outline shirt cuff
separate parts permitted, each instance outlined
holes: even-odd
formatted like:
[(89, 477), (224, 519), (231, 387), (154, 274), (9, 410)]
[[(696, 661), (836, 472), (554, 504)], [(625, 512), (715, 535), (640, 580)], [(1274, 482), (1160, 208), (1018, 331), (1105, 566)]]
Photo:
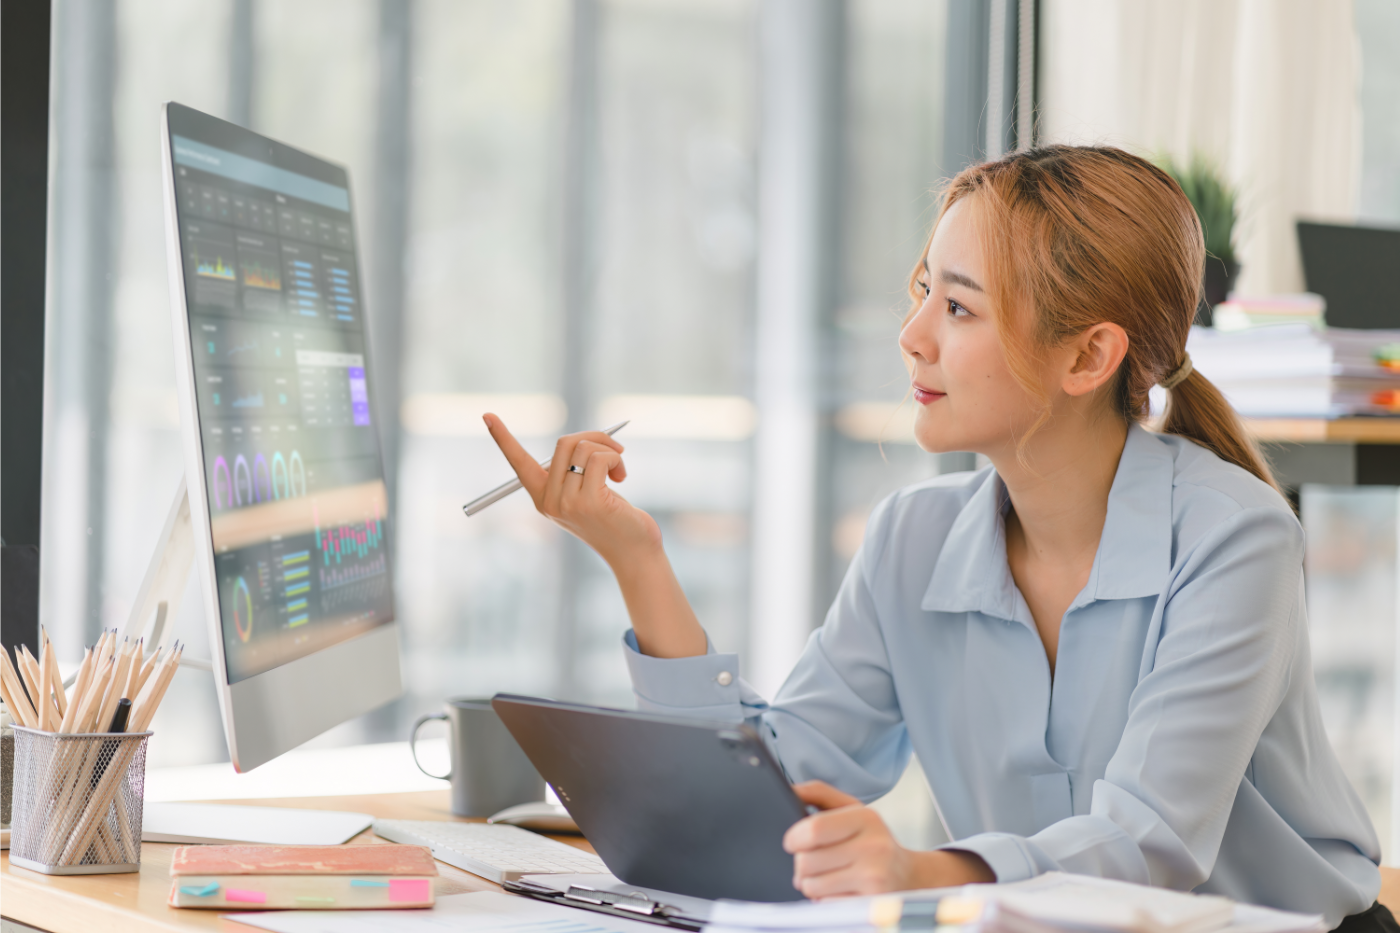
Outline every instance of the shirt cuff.
[(970, 852), (981, 857), (992, 871), (998, 883), (1022, 881), (1042, 873), (1026, 850), (1026, 841), (1021, 837), (1005, 833), (981, 833), (938, 847), (945, 850)]
[(634, 632), (629, 630), (623, 635), (624, 651), (639, 709), (646, 711), (738, 723), (744, 720), (737, 654), (717, 654), (707, 638), (707, 655), (668, 659), (644, 655), (639, 651)]

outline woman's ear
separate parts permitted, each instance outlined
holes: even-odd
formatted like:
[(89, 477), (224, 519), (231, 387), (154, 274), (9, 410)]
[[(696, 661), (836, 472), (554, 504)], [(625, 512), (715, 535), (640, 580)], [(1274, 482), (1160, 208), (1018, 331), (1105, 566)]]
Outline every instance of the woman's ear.
[(1124, 329), (1118, 324), (1102, 322), (1087, 329), (1070, 342), (1069, 348), (1074, 355), (1074, 361), (1063, 381), (1062, 388), (1068, 395), (1077, 397), (1089, 394), (1110, 381), (1125, 358), (1129, 345), (1129, 338)]

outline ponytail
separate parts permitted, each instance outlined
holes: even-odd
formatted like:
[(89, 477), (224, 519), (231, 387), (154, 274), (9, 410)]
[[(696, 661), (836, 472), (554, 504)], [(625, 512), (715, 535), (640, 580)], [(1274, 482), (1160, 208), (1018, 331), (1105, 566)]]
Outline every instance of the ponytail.
[[(1149, 416), (1148, 394), (1154, 385), (1168, 385), (1169, 404), (1160, 431), (1184, 436), (1278, 489), (1267, 463), (1221, 392), (1202, 375), (1192, 371), (1184, 348), (1198, 305), (1206, 253), (1200, 219), (1177, 183), (1157, 166), (1117, 148), (1054, 146), (1024, 151), (965, 169), (948, 184), (939, 218), (957, 201), (976, 195), (984, 254), (988, 259), (990, 297), (1000, 310), (997, 321), (1009, 368), (1022, 387), (1044, 405), (1041, 417), (1020, 440), (1021, 448), (1049, 417), (1050, 400), (1038, 377), (1037, 349), (1058, 346), (1099, 322), (1118, 323), (1129, 336), (1129, 348), (1116, 376), (1115, 406), (1126, 420), (1144, 422)], [(908, 285), (915, 310), (921, 302), (916, 266)]]
[(1239, 466), (1281, 492), (1266, 460), (1256, 444), (1248, 435), (1239, 417), (1216, 386), (1198, 372), (1193, 371), (1180, 383), (1168, 390), (1169, 401), (1159, 429), (1163, 433), (1175, 434), (1189, 439), (1211, 451), (1223, 460)]

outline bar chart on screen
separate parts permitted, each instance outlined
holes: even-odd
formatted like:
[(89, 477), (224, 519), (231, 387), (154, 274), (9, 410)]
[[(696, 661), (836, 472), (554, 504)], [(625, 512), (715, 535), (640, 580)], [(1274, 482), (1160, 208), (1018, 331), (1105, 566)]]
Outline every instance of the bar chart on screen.
[(316, 516), (317, 548), (322, 557), (322, 565), (327, 567), (366, 561), (378, 554), (383, 537), (383, 523), (378, 515), (359, 524), (344, 524), (325, 529), (321, 529), (318, 510)]
[(361, 523), (343, 524), (322, 528), (316, 511), (316, 549), (319, 555), (317, 581), (322, 613), (331, 617), (345, 607), (376, 601), (385, 595), (387, 583), (387, 559), (382, 547), (384, 534), (382, 518), (377, 515)]

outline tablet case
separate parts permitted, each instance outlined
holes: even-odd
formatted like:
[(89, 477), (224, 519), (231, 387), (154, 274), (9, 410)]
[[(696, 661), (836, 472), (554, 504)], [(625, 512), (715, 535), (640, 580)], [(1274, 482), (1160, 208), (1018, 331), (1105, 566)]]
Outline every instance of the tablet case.
[(493, 699), (493, 707), (613, 874), (625, 883), (699, 897), (784, 902), (802, 898), (792, 885), (793, 859), (780, 844), (785, 831), (807, 812), (758, 735), (750, 727), (569, 704), (535, 698), (500, 694)]

